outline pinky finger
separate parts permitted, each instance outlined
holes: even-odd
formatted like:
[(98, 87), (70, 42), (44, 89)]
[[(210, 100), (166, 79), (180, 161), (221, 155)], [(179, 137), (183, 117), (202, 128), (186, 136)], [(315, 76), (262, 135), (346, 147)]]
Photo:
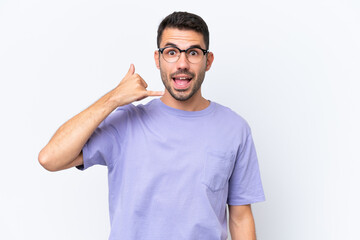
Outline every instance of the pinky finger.
[(164, 91), (147, 91), (148, 96), (160, 96), (164, 95)]

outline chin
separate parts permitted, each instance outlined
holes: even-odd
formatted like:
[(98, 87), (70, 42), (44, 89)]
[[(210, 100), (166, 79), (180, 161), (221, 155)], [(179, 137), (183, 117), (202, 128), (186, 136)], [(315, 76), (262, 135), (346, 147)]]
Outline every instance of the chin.
[(185, 91), (191, 91), (191, 89), (187, 89), (183, 91), (184, 90), (177, 91), (179, 90), (171, 89), (173, 90), (169, 91), (170, 95), (176, 100), (179, 101), (183, 101), (181, 102), (189, 100), (194, 94), (195, 93), (189, 92), (190, 93), (185, 93)]

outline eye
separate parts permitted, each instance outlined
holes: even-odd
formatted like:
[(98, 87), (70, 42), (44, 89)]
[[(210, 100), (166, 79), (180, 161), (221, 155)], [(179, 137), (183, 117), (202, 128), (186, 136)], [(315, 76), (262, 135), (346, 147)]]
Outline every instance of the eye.
[(175, 48), (167, 48), (164, 50), (164, 54), (170, 57), (177, 56), (178, 54), (178, 50)]
[(198, 49), (189, 49), (188, 52), (189, 56), (198, 56), (200, 54), (200, 50)]

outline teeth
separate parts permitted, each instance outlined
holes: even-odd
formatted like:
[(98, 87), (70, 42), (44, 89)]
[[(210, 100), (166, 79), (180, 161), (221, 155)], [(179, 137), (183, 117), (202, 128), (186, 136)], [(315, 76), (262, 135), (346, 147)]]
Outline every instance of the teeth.
[(178, 78), (181, 80), (187, 80), (189, 78), (183, 77)]

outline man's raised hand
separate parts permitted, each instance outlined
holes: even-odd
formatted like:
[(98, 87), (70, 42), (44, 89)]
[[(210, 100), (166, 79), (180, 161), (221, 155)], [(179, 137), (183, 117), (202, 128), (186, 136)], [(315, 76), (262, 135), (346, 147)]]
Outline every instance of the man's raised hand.
[(132, 103), (132, 102), (141, 100), (149, 96), (161, 96), (165, 93), (162, 91), (149, 91), (146, 89), (148, 86), (146, 82), (142, 78), (139, 74), (135, 73), (135, 68), (133, 64), (131, 64), (129, 70), (125, 76), (116, 88), (111, 91), (111, 95), (116, 102), (118, 106), (120, 106)]

